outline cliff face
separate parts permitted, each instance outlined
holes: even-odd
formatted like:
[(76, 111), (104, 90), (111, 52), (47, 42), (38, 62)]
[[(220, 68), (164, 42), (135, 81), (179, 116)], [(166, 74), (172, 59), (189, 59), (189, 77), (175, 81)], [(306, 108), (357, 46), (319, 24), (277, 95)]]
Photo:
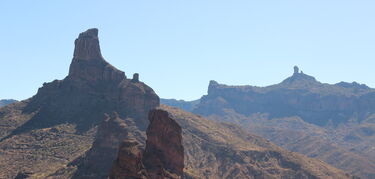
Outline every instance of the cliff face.
[(146, 145), (144, 156), (144, 163), (151, 178), (159, 179), (166, 178), (179, 178), (183, 175), (184, 161), (184, 148), (182, 144), (182, 130), (178, 123), (174, 119), (170, 118), (168, 112), (161, 110), (151, 110), (149, 116), (150, 124), (146, 132), (147, 136)]
[(102, 81), (117, 83), (121, 82), (126, 77), (123, 71), (118, 70), (103, 59), (100, 48), (97, 29), (90, 29), (85, 32), (81, 33), (75, 41), (75, 46), (72, 63), (71, 63), (69, 71), (69, 78), (75, 79), (79, 79), (87, 81), (91, 83)]
[(174, 179), (182, 178), (184, 165), (184, 148), (182, 144), (182, 130), (181, 128), (174, 119), (170, 118), (168, 112), (161, 110), (152, 110), (149, 114), (150, 123), (146, 133), (147, 137), (145, 150), (142, 157), (137, 141), (129, 141), (129, 139), (122, 143), (119, 150), (118, 157), (113, 166), (110, 176), (113, 179), (117, 179), (131, 177), (154, 179), (163, 179), (167, 178)]

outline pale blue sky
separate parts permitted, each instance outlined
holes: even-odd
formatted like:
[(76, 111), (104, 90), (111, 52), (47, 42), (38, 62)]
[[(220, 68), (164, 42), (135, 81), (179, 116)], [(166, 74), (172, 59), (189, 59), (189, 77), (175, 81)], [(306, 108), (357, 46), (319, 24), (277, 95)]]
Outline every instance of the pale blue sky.
[(102, 52), (106, 60), (125, 72), (130, 78), (134, 72), (140, 73), (140, 79), (152, 87), (160, 97), (192, 100), (206, 94), (208, 83), (211, 79), (228, 84), (248, 84), (262, 86), (278, 83), (292, 74), (292, 67), (297, 64), (305, 73), (313, 75), (322, 82), (333, 83), (341, 81), (355, 81), (375, 87), (375, 1), (353, 0), (259, 0), (255, 1), (245, 0), (188, 0), (184, 1), (174, 0), (141, 0), (97, 1), (93, 0), (37, 1), (1, 0), (0, 5), (0, 99), (6, 98), (25, 99), (34, 95), (42, 83), (64, 78), (67, 74), (73, 51), (74, 40), (80, 32), (92, 27), (98, 27)]

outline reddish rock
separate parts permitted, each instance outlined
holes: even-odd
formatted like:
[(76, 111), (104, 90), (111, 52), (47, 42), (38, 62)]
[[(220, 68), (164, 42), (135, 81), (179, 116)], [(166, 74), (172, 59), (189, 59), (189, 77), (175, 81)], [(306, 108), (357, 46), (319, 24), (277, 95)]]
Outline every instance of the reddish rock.
[(155, 179), (170, 178), (179, 178), (183, 175), (184, 161), (184, 149), (182, 143), (182, 130), (178, 123), (173, 119), (169, 115), (167, 111), (157, 109), (150, 111), (149, 116), (150, 125), (149, 126), (146, 133), (147, 135), (146, 147), (143, 161), (150, 177)]
[(178, 123), (173, 119), (169, 117), (168, 112), (156, 109), (149, 112), (149, 117), (150, 123), (147, 130), (147, 138), (145, 151), (142, 157), (138, 144), (136, 141), (129, 139), (122, 143), (120, 147), (117, 160), (115, 161), (110, 174), (110, 178), (113, 179), (139, 178), (141, 179), (145, 178), (150, 179), (177, 179), (182, 178), (184, 165), (184, 149), (182, 143), (182, 130)]

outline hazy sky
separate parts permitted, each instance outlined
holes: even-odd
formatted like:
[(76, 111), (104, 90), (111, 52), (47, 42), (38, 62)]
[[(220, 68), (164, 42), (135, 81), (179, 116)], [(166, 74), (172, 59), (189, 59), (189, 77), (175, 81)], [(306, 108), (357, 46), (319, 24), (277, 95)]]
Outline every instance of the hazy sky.
[(206, 93), (209, 80), (213, 79), (219, 82), (233, 85), (248, 84), (262, 86), (278, 83), (293, 73), (292, 67), (297, 64), (305, 73), (315, 76), (320, 82), (333, 83), (341, 81), (357, 81), (375, 88), (375, 0), (294, 0), (254, 0), (184, 0), (140, 0), (98, 1), (92, 0), (34, 1), (2, 0), (0, 4), (0, 99), (4, 98), (25, 99), (35, 94), (43, 82), (49, 82), (55, 79), (62, 79), (67, 75), (73, 52), (74, 40), (80, 32), (92, 27), (98, 27), (102, 52), (106, 60), (123, 71), (130, 78), (134, 72), (140, 73), (140, 79), (153, 88), (160, 97), (191, 100), (199, 98)]

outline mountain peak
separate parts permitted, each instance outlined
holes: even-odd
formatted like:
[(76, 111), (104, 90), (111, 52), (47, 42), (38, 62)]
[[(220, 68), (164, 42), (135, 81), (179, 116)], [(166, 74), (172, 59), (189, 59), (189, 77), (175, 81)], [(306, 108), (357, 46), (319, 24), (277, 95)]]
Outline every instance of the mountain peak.
[(94, 28), (90, 29), (89, 29), (84, 32), (80, 33), (78, 38), (75, 41), (74, 59), (77, 60), (103, 60), (100, 49), (98, 34), (98, 29)]
[(109, 80), (118, 82), (126, 78), (125, 73), (117, 69), (104, 60), (101, 53), (99, 42), (98, 33), (98, 29), (93, 28), (87, 30), (84, 32), (80, 33), (78, 37), (75, 41), (75, 46), (73, 58), (69, 71), (69, 76), (75, 79), (82, 79), (91, 81), (104, 80)]
[(307, 76), (309, 75), (305, 75), (301, 69), (301, 72), (298, 66), (294, 66), (294, 71), (293, 76), (298, 75), (303, 75)]
[(214, 80), (210, 80), (209, 83), (209, 87), (215, 87), (219, 85), (219, 83), (218, 82)]
[(211, 93), (213, 89), (217, 88), (219, 85), (219, 83), (218, 82), (214, 80), (210, 80), (209, 83), (208, 89), (207, 93)]
[(87, 30), (86, 31), (79, 34), (79, 38), (83, 38), (87, 37), (94, 38), (98, 38), (98, 29), (96, 28), (92, 28)]
[(299, 69), (298, 66), (294, 66), (294, 74), (298, 74), (299, 73)]
[(299, 67), (298, 66), (294, 66), (294, 71), (293, 75), (284, 80), (281, 84), (292, 85), (292, 86), (297, 85), (312, 84), (319, 83), (314, 77), (303, 73), (303, 71), (300, 71)]

